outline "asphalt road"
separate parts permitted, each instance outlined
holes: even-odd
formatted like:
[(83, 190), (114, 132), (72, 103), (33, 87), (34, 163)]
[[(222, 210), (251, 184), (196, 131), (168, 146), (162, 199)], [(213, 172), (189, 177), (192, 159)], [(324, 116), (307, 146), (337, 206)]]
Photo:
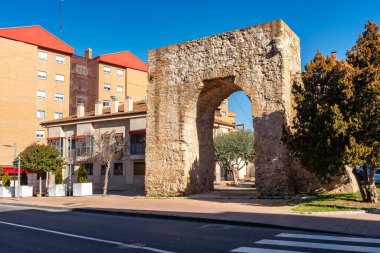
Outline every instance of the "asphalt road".
[(151, 253), (149, 252), (170, 253), (233, 252), (252, 253), (339, 252), (380, 252), (380, 239), (331, 234), (311, 233), (302, 231), (213, 224), (209, 223), (133, 217), (71, 212), (59, 210), (35, 209), (0, 205), (0, 253), (35, 252), (100, 252), (104, 253), (108, 252)]

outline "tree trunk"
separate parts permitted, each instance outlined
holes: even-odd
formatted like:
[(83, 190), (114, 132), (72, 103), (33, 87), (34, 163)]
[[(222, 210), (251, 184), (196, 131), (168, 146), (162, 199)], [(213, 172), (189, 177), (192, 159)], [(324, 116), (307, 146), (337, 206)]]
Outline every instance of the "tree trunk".
[(41, 171), (39, 174), (39, 197), (42, 197), (42, 180)]
[(360, 196), (361, 194), (362, 201), (366, 201), (367, 200), (366, 195), (364, 191), (363, 187), (359, 179), (359, 177), (355, 166), (354, 169), (352, 171), (354, 175), (359, 188)]
[(367, 202), (372, 203), (378, 203), (378, 196), (377, 192), (374, 178), (374, 174), (376, 169), (375, 169), (374, 165), (371, 164), (370, 169), (370, 173), (368, 179), (368, 184), (366, 188), (367, 188)]
[(103, 192), (103, 196), (106, 196), (107, 195), (108, 185), (108, 176), (110, 168), (110, 163), (108, 162), (107, 161), (106, 168), (104, 182)]
[(239, 184), (238, 183), (238, 177), (237, 179), (238, 172), (237, 165), (233, 165), (232, 168), (233, 180), (235, 185)]

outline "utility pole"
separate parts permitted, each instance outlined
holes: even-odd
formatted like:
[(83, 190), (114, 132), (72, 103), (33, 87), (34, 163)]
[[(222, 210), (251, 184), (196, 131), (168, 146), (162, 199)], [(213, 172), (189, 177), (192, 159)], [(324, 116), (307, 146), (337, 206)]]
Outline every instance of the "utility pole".
[(18, 157), (18, 187), (17, 200), (21, 199), (20, 198), (21, 183), (20, 180), (20, 166), (21, 168), (20, 163), (20, 157)]

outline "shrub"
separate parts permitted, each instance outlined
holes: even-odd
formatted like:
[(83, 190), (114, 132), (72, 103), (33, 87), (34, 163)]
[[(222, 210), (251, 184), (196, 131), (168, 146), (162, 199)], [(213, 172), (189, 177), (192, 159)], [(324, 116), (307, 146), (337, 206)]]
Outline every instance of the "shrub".
[(60, 166), (58, 166), (55, 171), (55, 184), (62, 184), (63, 182), (62, 167)]
[(20, 185), (25, 186), (23, 185), (28, 185), (28, 177), (26, 171), (24, 170), (21, 174), (20, 181)]
[(79, 169), (78, 172), (78, 183), (86, 183), (87, 181), (87, 171), (83, 164), (82, 164)]
[(2, 181), (2, 186), (5, 187), (9, 187), (11, 182), (10, 179), (10, 177), (8, 173), (7, 172), (4, 176), (3, 174)]

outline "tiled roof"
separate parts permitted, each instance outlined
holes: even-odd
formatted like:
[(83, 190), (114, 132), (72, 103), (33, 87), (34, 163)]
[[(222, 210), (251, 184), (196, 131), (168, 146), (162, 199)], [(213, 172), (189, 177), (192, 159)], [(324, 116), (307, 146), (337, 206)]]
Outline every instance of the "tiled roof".
[(148, 65), (131, 53), (132, 52), (126, 51), (122, 51), (124, 52), (120, 52), (114, 53), (101, 55), (95, 58), (96, 59), (100, 62), (111, 64), (124, 67), (126, 68), (130, 68), (146, 72), (148, 71)]
[(124, 111), (124, 106), (120, 105), (117, 113), (110, 113), (110, 108), (108, 107), (104, 107), (103, 110), (103, 114), (99, 115), (95, 115), (95, 112), (87, 112), (84, 117), (71, 116), (60, 119), (56, 119), (47, 121), (41, 123), (42, 126), (45, 126), (53, 124), (65, 123), (84, 120), (95, 119), (101, 119), (103, 118), (119, 116), (135, 114), (146, 114), (147, 110), (146, 103), (143, 101), (136, 101), (138, 102), (134, 102), (134, 106), (133, 110), (125, 112)]
[(70, 46), (40, 26), (36, 25), (37, 26), (31, 26), (8, 28), (0, 28), (0, 37), (6, 38), (14, 40), (23, 42), (34, 45), (44, 48), (49, 49), (60, 52), (70, 54), (74, 54), (74, 49)]

